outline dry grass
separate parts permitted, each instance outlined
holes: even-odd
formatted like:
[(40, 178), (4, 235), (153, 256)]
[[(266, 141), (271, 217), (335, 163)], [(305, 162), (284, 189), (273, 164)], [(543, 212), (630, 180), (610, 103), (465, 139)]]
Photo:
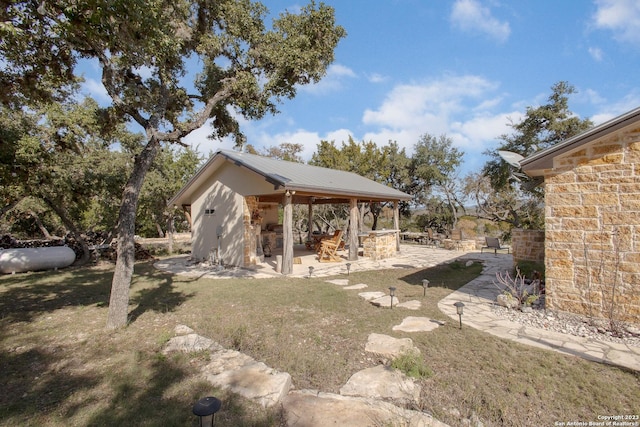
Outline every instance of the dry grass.
[[(137, 265), (132, 289), (131, 325), (117, 333), (104, 331), (111, 274), (108, 269), (98, 268), (5, 276), (0, 277), (0, 361), (3, 390), (0, 396), (0, 425), (192, 425), (195, 421), (190, 409), (197, 398), (214, 393), (225, 403), (218, 419), (220, 425), (247, 426), (279, 426), (282, 422), (279, 410), (266, 411), (237, 396), (213, 388), (197, 376), (198, 367), (207, 360), (207, 354), (161, 356), (160, 350), (178, 324), (184, 324), (230, 348), (235, 348), (279, 370), (291, 373), (295, 387), (336, 392), (354, 372), (381, 362), (363, 351), (367, 336), (373, 332), (414, 339), (433, 375), (424, 379), (422, 409), (455, 426), (474, 413), (488, 426), (553, 425), (555, 421), (597, 421), (597, 415), (634, 414), (640, 407), (640, 378), (638, 373), (516, 344), (467, 328), (460, 329), (437, 309), (437, 301), (479, 273), (477, 266), (467, 268), (458, 263), (431, 270), (402, 269), (351, 274), (351, 283), (367, 283), (370, 290), (386, 291), (393, 285), (400, 300), (421, 299), (424, 307), (416, 312), (376, 308), (357, 296), (357, 291), (347, 291), (320, 278), (239, 279), (229, 280), (191, 279), (160, 273), (146, 263)], [(433, 332), (417, 334), (396, 333), (390, 329), (406, 316), (425, 316), (449, 322)], [(431, 285), (424, 299), (421, 278), (429, 278)]]

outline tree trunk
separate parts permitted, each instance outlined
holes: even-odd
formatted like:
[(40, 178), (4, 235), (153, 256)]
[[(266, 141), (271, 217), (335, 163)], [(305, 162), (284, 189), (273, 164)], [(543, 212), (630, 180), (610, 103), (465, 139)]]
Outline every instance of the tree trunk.
[(163, 230), (162, 229), (161, 225), (157, 222), (155, 222), (155, 224), (159, 239), (160, 238), (164, 238), (165, 236), (165, 234)]
[(33, 217), (36, 224), (43, 235), (45, 239), (49, 240), (53, 238), (52, 237), (42, 222), (37, 214), (31, 210), (27, 212)]
[(168, 215), (167, 226), (168, 248), (168, 254), (171, 255), (173, 254), (174, 242), (174, 218), (173, 214)]
[(132, 173), (125, 187), (118, 218), (117, 231), (117, 258), (112, 283), (106, 329), (115, 329), (124, 327), (127, 323), (130, 287), (135, 261), (135, 247), (134, 242), (136, 211), (140, 192), (144, 179), (160, 148), (159, 140), (152, 136), (140, 154), (136, 156)]
[(76, 239), (80, 245), (82, 250), (82, 256), (74, 262), (74, 265), (81, 266), (87, 263), (90, 259), (90, 255), (88, 245), (81, 232), (75, 225), (65, 207), (60, 203), (51, 199), (48, 197), (44, 196), (43, 199), (48, 206), (58, 215), (62, 222)]

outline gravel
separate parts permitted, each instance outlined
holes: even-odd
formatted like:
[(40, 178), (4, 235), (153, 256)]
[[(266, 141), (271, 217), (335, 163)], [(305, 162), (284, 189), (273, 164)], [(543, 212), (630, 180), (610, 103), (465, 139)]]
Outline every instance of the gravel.
[(593, 319), (569, 313), (543, 309), (543, 305), (531, 308), (529, 312), (524, 312), (519, 309), (511, 309), (494, 304), (493, 311), (499, 316), (523, 325), (586, 338), (601, 341), (620, 343), (640, 348), (640, 329), (631, 325), (621, 324), (618, 333), (612, 332), (608, 326), (609, 321), (601, 319)]

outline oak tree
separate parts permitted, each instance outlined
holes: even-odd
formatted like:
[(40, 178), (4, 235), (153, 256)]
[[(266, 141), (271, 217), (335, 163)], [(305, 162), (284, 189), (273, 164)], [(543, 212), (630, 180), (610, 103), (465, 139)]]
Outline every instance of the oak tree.
[(147, 173), (163, 144), (180, 143), (182, 138), (210, 121), (214, 139), (232, 135), (238, 144), (245, 142), (236, 117), (256, 119), (277, 111), (277, 103), (296, 94), (297, 86), (320, 81), (334, 57), (334, 49), (346, 31), (335, 23), (333, 8), (312, 2), (295, 13), (283, 12), (267, 26), (268, 11), (262, 4), (248, 0), (90, 0), (64, 0), (40, 2), (28, 0), (4, 1), (0, 17), (0, 82), (6, 90), (1, 99), (3, 103), (19, 104), (29, 99), (46, 98), (64, 98), (79, 78), (78, 61), (84, 59), (96, 62), (101, 72), (100, 80), (111, 100), (103, 115), (104, 123), (130, 122), (138, 126), (145, 136), (145, 144), (135, 153), (132, 171), (124, 188), (117, 223), (117, 260), (112, 283), (107, 327), (111, 329), (126, 326), (129, 301), (129, 291), (134, 265), (134, 241), (136, 213), (140, 191)]

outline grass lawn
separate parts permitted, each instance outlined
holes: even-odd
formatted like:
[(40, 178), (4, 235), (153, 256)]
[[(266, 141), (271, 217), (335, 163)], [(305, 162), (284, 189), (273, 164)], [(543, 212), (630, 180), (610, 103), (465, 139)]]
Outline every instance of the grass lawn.
[[(114, 332), (105, 331), (112, 266), (0, 276), (0, 364), (2, 371), (2, 391), (0, 395), (0, 424), (9, 426), (128, 425), (192, 426), (195, 421), (190, 408), (201, 396), (214, 395), (223, 400), (223, 407), (217, 419), (220, 426), (281, 426), (283, 417), (277, 408), (267, 411), (238, 396), (213, 388), (199, 377), (198, 371), (209, 355), (203, 353), (163, 356), (160, 352), (178, 324), (184, 324), (225, 346), (242, 351), (278, 370), (289, 372), (297, 389), (309, 388), (336, 393), (353, 373), (381, 362), (363, 350), (370, 332), (411, 338), (421, 351), (431, 375), (423, 379), (421, 409), (454, 427), (475, 413), (486, 426), (553, 426), (557, 422), (597, 422), (599, 415), (640, 414), (640, 373), (505, 341), (467, 327), (460, 330), (456, 321), (444, 316), (437, 308), (438, 301), (480, 273), (479, 266), (452, 264), (426, 270), (404, 269), (351, 273), (350, 283), (368, 283), (368, 291), (386, 291), (393, 285), (400, 300), (418, 299), (424, 303), (419, 311), (377, 308), (357, 296), (358, 291), (349, 291), (325, 282), (326, 278), (297, 279), (291, 278), (214, 280), (175, 276), (155, 270), (150, 263), (137, 263), (131, 293), (131, 323), (127, 328)], [(428, 333), (406, 333), (391, 331), (405, 316), (424, 316), (448, 322), (445, 326)], [(421, 280), (428, 277), (431, 284), (424, 298)]]

